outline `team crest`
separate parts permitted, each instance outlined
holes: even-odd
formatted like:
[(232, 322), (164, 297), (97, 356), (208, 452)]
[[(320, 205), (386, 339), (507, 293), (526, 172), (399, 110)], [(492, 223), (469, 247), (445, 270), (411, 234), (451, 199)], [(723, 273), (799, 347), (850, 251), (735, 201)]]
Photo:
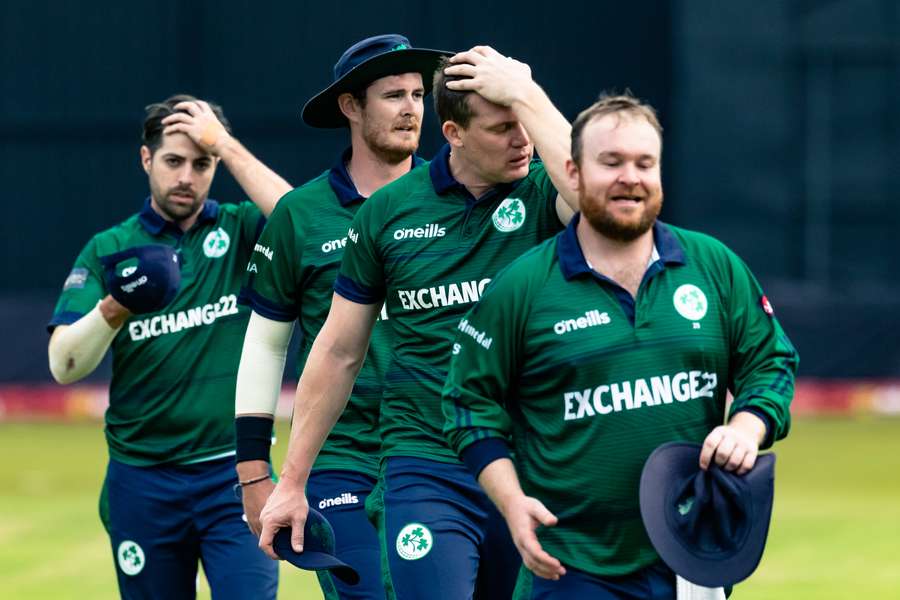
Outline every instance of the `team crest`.
[(510, 232), (519, 229), (525, 221), (526, 213), (526, 208), (523, 202), (517, 198), (506, 198), (494, 212), (492, 216), (492, 221), (496, 229), (502, 232)]
[(119, 544), (117, 551), (117, 561), (122, 572), (129, 576), (134, 576), (142, 571), (146, 563), (144, 553), (142, 549), (136, 542), (129, 540), (125, 540)]
[(691, 321), (699, 321), (707, 314), (708, 308), (708, 303), (705, 294), (696, 286), (692, 284), (684, 284), (676, 289), (673, 298), (674, 307), (681, 316)]
[(228, 234), (223, 228), (219, 227), (207, 235), (203, 243), (204, 254), (210, 258), (217, 258), (223, 256), (228, 250), (230, 243), (230, 238)]
[(399, 556), (406, 560), (417, 560), (427, 555), (430, 551), (433, 545), (433, 537), (429, 529), (424, 525), (417, 523), (410, 523), (403, 527), (398, 534), (396, 541), (396, 549)]

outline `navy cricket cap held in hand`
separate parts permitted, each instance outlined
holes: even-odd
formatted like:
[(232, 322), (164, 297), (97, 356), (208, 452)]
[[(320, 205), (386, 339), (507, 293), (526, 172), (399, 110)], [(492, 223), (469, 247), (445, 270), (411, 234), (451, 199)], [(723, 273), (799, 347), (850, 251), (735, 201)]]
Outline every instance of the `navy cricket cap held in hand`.
[(386, 34), (367, 38), (355, 44), (346, 50), (334, 66), (332, 84), (309, 100), (302, 109), (301, 117), (307, 125), (318, 128), (338, 128), (346, 125), (347, 121), (338, 106), (337, 99), (341, 94), (355, 91), (382, 77), (412, 72), (421, 73), (426, 96), (431, 92), (433, 76), (441, 58), (452, 56), (453, 52), (413, 47), (406, 37), (396, 34)]
[(142, 314), (161, 310), (173, 300), (180, 286), (181, 278), (179, 257), (173, 248), (165, 245), (153, 244), (134, 247), (99, 258), (104, 268), (106, 285), (110, 294), (133, 314)]
[(346, 583), (356, 585), (359, 581), (359, 575), (354, 568), (335, 557), (335, 537), (331, 525), (323, 515), (310, 507), (304, 529), (303, 553), (296, 553), (291, 546), (291, 528), (282, 528), (277, 531), (273, 541), (273, 548), (279, 557), (302, 569), (311, 570), (327, 570)]
[(679, 442), (660, 445), (648, 458), (644, 466), (640, 482), (640, 509), (645, 528), (652, 543), (662, 559), (675, 573), (695, 584), (708, 587), (730, 586), (748, 577), (758, 567), (766, 542), (773, 504), (775, 454), (759, 455), (752, 471), (740, 476), (712, 464), (706, 472), (699, 467), (700, 444)]

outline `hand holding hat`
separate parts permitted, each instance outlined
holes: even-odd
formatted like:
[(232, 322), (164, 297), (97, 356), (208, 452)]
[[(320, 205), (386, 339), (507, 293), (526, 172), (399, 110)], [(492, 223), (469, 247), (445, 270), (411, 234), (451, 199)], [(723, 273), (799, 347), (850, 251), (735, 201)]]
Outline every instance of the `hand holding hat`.
[(311, 570), (328, 570), (334, 575), (346, 583), (353, 585), (359, 583), (359, 575), (354, 568), (335, 557), (335, 538), (333, 529), (325, 517), (314, 509), (310, 508), (304, 525), (303, 544), (303, 552), (299, 553), (293, 549), (291, 541), (292, 528), (280, 528), (274, 536), (273, 547), (280, 558), (302, 569)]
[(765, 546), (773, 504), (775, 455), (771, 453), (759, 456), (754, 467), (744, 475), (737, 475), (712, 464), (704, 471), (699, 465), (701, 445), (674, 441), (657, 448), (646, 461), (640, 481), (640, 506), (642, 518), (650, 540), (664, 562), (681, 577), (698, 585), (711, 587), (728, 586), (747, 578), (758, 566)]
[(161, 310), (173, 300), (180, 286), (181, 278), (179, 259), (173, 248), (163, 245), (146, 245), (134, 247), (100, 258), (104, 270), (107, 289), (113, 298), (134, 314), (142, 314)]

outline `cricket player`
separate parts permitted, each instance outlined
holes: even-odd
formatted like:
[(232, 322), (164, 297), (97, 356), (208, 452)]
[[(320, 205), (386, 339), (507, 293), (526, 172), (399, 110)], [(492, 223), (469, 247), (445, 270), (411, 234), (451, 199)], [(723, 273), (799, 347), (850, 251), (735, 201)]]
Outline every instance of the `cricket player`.
[[(270, 478), (270, 440), (287, 348), (294, 322), (298, 321), (302, 333), (297, 372), (303, 368), (313, 342), (327, 316), (335, 280), (354, 215), (373, 192), (424, 162), (414, 154), (418, 146), (426, 93), (430, 92), (432, 77), (443, 52), (412, 47), (407, 37), (391, 34), (367, 38), (350, 47), (335, 64), (335, 81), (306, 104), (301, 116), (310, 127), (349, 129), (350, 145), (327, 171), (284, 197), (268, 221), (251, 258), (246, 296), (252, 309), (236, 384), (237, 471), (241, 480), (258, 482), (242, 487), (245, 512), (253, 532), (259, 533), (259, 514), (274, 486)], [(380, 565), (381, 548), (375, 529), (366, 516), (365, 503), (378, 479), (380, 442), (378, 422), (384, 371), (391, 352), (391, 337), (384, 310), (374, 326), (369, 349), (344, 412), (326, 440), (307, 483), (307, 494), (312, 506), (326, 516), (335, 531), (336, 554), (360, 573), (360, 582), (352, 587), (331, 575), (329, 571), (316, 572), (326, 598), (385, 598)]]
[[(140, 212), (91, 238), (74, 263), (50, 322), (49, 363), (54, 379), (67, 385), (92, 373), (109, 347), (113, 352), (113, 371), (105, 417), (110, 460), (100, 502), (101, 518), (110, 536), (122, 598), (195, 598), (198, 558), (216, 598), (275, 598), (278, 568), (257, 549), (256, 539), (242, 520), (242, 506), (234, 494), (233, 396), (241, 342), (249, 313), (236, 300), (247, 262), (266, 217), (290, 185), (255, 158), (232, 135), (220, 106), (181, 94), (147, 107), (140, 157), (151, 191)], [(207, 197), (217, 166), (221, 160), (254, 203), (219, 204)]]
[[(443, 436), (440, 392), (446, 377), (455, 325), (497, 272), (519, 254), (559, 232), (573, 211), (559, 196), (554, 181), (563, 181), (569, 127), (564, 118), (538, 124), (526, 132), (526, 124), (535, 121), (528, 101), (511, 107), (488, 101), (476, 93), (454, 91), (451, 77), (441, 69), (434, 78), (434, 102), (447, 143), (434, 159), (375, 192), (357, 212), (349, 229), (329, 315), (314, 343), (298, 385), (290, 443), (281, 478), (262, 512), (260, 546), (272, 556), (271, 541), (277, 528), (292, 526), (295, 549), (302, 548), (302, 528), (308, 501), (304, 491), (316, 455), (343, 408), (363, 359), (382, 303), (386, 305), (393, 336), (393, 351), (384, 379), (380, 424), (382, 439), (379, 483), (366, 504), (377, 524), (387, 566), (385, 587), (395, 598), (472, 598), (510, 598), (520, 561), (502, 519)], [(468, 54), (476, 62), (494, 50), (482, 47)], [(533, 138), (545, 162), (533, 161)]]
[[(571, 132), (571, 157), (565, 164), (570, 183), (578, 191), (580, 211), (560, 235), (534, 248), (505, 269), (457, 327), (449, 374), (443, 393), (444, 429), (451, 447), (459, 453), (505, 518), (524, 562), (514, 597), (523, 599), (602, 598), (675, 598), (675, 574), (659, 559), (642, 525), (638, 497), (640, 473), (647, 456), (662, 443), (680, 440), (702, 443), (700, 468), (713, 463), (741, 475), (753, 467), (759, 450), (787, 435), (798, 357), (751, 271), (732, 251), (713, 238), (658, 221), (663, 195), (660, 171), (662, 132), (653, 108), (628, 95), (604, 97), (577, 117)], [(485, 88), (508, 87), (503, 78), (472, 72)], [(527, 93), (528, 87), (520, 84), (503, 93)], [(735, 399), (726, 412), (726, 394), (730, 389)], [(556, 111), (547, 101), (540, 110), (552, 115)]]

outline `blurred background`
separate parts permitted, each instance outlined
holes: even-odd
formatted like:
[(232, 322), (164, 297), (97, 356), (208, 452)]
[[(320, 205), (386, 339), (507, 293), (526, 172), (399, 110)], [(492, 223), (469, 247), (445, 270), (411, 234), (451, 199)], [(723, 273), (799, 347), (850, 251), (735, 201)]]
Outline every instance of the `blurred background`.
[[(894, 0), (678, 0), (653, 2), (460, 0), (456, 2), (229, 2), (160, 0), (150, 3), (7, 1), (0, 4), (0, 176), (5, 217), (0, 223), (4, 259), (0, 268), (0, 450), (8, 457), (12, 487), (0, 492), (0, 596), (60, 598), (89, 583), (82, 577), (94, 567), (74, 569), (78, 584), (50, 592), (21, 573), (52, 574), (40, 549), (24, 554), (17, 536), (34, 532), (13, 515), (26, 504), (35, 508), (58, 488), (51, 465), (64, 463), (72, 494), (53, 502), (48, 512), (68, 506), (82, 522), (96, 560), (97, 598), (116, 595), (109, 552), (93, 507), (106, 457), (98, 420), (106, 404), (107, 362), (84, 385), (62, 388), (52, 383), (47, 366), (45, 325), (74, 258), (91, 235), (138, 211), (149, 190), (138, 160), (143, 106), (176, 93), (189, 93), (221, 103), (237, 137), (261, 159), (296, 186), (328, 168), (347, 142), (342, 132), (308, 129), (298, 118), (303, 102), (331, 82), (331, 67), (348, 44), (370, 35), (398, 31), (418, 46), (456, 50), (485, 42), (530, 64), (536, 79), (570, 120), (603, 90), (630, 90), (657, 107), (665, 131), (663, 220), (716, 235), (744, 258), (761, 281), (778, 317), (801, 354), (801, 377), (795, 402), (795, 431), (782, 447), (780, 479), (797, 492), (778, 503), (767, 557), (740, 597), (779, 598), (783, 589), (812, 589), (810, 598), (888, 596), (900, 589), (900, 565), (860, 560), (852, 539), (835, 540), (833, 552), (820, 536), (844, 530), (871, 553), (873, 540), (900, 533), (899, 495), (878, 476), (900, 452), (900, 362), (900, 267), (897, 177), (900, 146), (900, 4)], [(429, 107), (419, 154), (429, 158), (442, 143), (437, 122)], [(243, 199), (242, 192), (222, 168), (210, 196), (224, 202)], [(828, 564), (838, 559), (854, 594), (845, 596)], [(825, 575), (797, 575), (803, 564)], [(873, 502), (855, 508), (846, 494)], [(49, 454), (39, 466), (36, 444)], [(853, 471), (853, 485), (839, 477)]]

